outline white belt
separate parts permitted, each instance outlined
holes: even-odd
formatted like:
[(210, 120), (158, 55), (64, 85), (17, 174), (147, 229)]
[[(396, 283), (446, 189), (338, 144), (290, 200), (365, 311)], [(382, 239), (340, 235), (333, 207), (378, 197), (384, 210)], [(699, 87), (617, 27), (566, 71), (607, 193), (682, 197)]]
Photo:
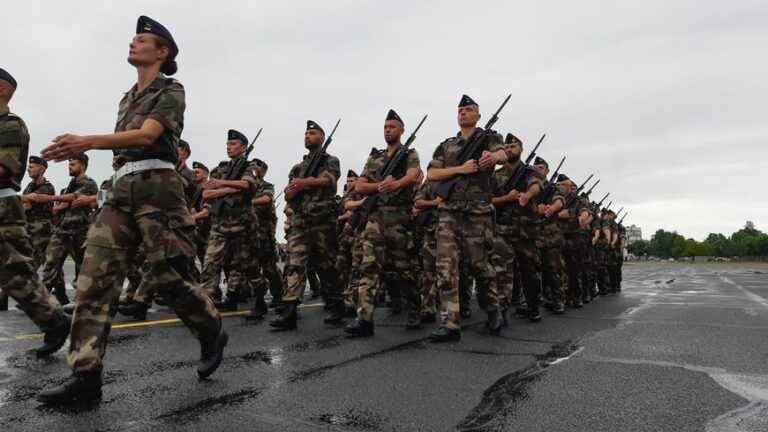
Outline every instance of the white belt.
[(17, 196), (18, 192), (11, 188), (3, 188), (5, 189), (0, 189), (0, 198), (4, 198), (8, 197)]
[(169, 162), (156, 159), (149, 159), (145, 160), (131, 162), (127, 162), (115, 172), (112, 178), (113, 184), (120, 178), (126, 175), (138, 172), (156, 169), (175, 169), (175, 165)]

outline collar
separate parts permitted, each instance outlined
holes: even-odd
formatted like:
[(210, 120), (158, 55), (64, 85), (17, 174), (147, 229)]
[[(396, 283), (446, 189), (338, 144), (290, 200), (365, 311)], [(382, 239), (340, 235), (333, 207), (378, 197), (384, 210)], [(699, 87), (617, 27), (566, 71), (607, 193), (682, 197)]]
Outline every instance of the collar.
[[(467, 139), (467, 141), (471, 139), (477, 134), (481, 132), (482, 132), (483, 129), (480, 127), (475, 127), (475, 129), (471, 136)], [(463, 140), (463, 138), (460, 131), (459, 130), (455, 136), (461, 140)]]
[(158, 73), (158, 74), (148, 87), (143, 91), (139, 93), (138, 90), (138, 83), (134, 84), (133, 86), (127, 93), (136, 95), (148, 93), (150, 91), (156, 91), (161, 89), (165, 86), (167, 78), (162, 73)]

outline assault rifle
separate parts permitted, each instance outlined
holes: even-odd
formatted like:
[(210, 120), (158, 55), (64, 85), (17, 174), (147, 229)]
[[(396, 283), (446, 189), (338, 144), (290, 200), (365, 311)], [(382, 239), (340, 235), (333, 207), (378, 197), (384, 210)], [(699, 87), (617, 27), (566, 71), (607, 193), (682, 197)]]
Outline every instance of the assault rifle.
[[(327, 136), (325, 141), (320, 150), (310, 154), (310, 159), (304, 169), (299, 174), (298, 178), (317, 177), (321, 164), (327, 156), (326, 151), (330, 144), (332, 143), (333, 137), (340, 123), (341, 119), (338, 119), (330, 134)], [(294, 203), (299, 203), (303, 195), (300, 191), (290, 200)]]
[(622, 224), (622, 223), (624, 219), (628, 214), (628, 212), (627, 212), (623, 215), (625, 216), (622, 216), (621, 220), (619, 220), (618, 224)]
[(605, 208), (606, 211), (608, 211), (611, 206), (613, 202), (614, 201), (610, 201)]
[(616, 216), (617, 218), (622, 211), (623, 211), (624, 207), (622, 207), (619, 209), (620, 210), (616, 212)]
[(602, 198), (596, 205), (595, 207), (599, 210), (602, 204), (605, 200), (610, 194), (611, 193), (606, 193)]
[[(237, 180), (241, 179), (249, 165), (248, 159), (251, 152), (253, 151), (255, 142), (259, 138), (263, 128), (260, 128), (256, 135), (250, 144), (246, 149), (245, 153), (232, 161), (229, 170), (222, 176), (222, 180)], [(218, 214), (221, 212), (222, 208), (227, 202), (226, 197), (223, 197), (216, 200), (211, 207), (213, 214)]]
[(515, 186), (525, 173), (531, 162), (536, 155), (536, 152), (544, 139), (545, 139), (546, 135), (544, 133), (534, 148), (529, 154), (524, 162), (519, 168), (516, 172), (514, 176), (510, 177), (503, 186), (502, 190), (505, 191), (510, 190), (515, 187)]
[[(493, 126), (498, 120), (498, 116), (511, 97), (510, 93), (504, 100), (501, 105), (491, 117), (486, 124), (482, 131), (472, 136), (470, 141), (464, 146), (458, 156), (458, 167), (471, 159), (477, 159), (484, 148), (485, 141)], [(436, 194), (445, 200), (448, 200), (455, 186), (460, 182), (465, 180), (466, 175), (457, 175), (441, 182), (436, 187)]]
[[(580, 193), (584, 188), (589, 181), (593, 178), (594, 174), (590, 174), (586, 180), (570, 195), (565, 204), (561, 210), (568, 210), (574, 204)], [(599, 179), (596, 183), (594, 183), (587, 193), (586, 196), (590, 194), (594, 188), (600, 181)], [(543, 222), (549, 222), (556, 214), (552, 214), (548, 217), (544, 218)]]
[[(378, 172), (376, 177), (381, 181), (390, 176), (394, 176), (400, 174), (405, 174), (401, 169), (406, 159), (409, 148), (416, 139), (416, 134), (422, 126), (428, 116), (425, 115), (403, 145), (397, 151)], [(381, 201), (385, 203), (389, 200), (389, 196), (384, 196), (380, 193), (367, 197), (360, 208), (353, 217), (351, 222), (353, 227), (359, 229), (364, 228), (370, 215), (379, 203)]]
[(565, 155), (559, 163), (555, 171), (550, 177), (548, 184), (541, 196), (541, 202), (546, 203), (551, 197), (553, 195), (556, 188), (556, 180), (560, 170), (566, 158)]

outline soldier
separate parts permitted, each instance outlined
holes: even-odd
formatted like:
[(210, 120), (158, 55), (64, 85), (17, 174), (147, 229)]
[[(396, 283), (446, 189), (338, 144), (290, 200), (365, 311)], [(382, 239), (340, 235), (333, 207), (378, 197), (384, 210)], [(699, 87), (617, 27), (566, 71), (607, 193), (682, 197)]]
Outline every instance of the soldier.
[(617, 292), (621, 292), (622, 288), (621, 286), (623, 278), (624, 250), (626, 246), (626, 229), (620, 221), (617, 225), (618, 238), (616, 244), (617, 263), (616, 272), (616, 277), (617, 283), (616, 288)]
[(53, 202), (44, 202), (38, 203), (36, 199), (38, 194), (52, 196), (56, 194), (53, 186), (44, 176), (48, 166), (48, 162), (37, 156), (30, 156), (27, 171), (32, 180), (25, 189), (21, 198), (25, 209), (28, 231), (31, 238), (34, 250), (35, 266), (35, 271), (45, 263), (46, 249), (52, 234)]
[(62, 279), (64, 261), (68, 255), (74, 259), (76, 280), (79, 274), (85, 250), (85, 239), (91, 222), (92, 210), (88, 196), (95, 196), (99, 190), (95, 181), (86, 175), (88, 164), (88, 157), (84, 154), (79, 154), (69, 159), (68, 164), (69, 173), (72, 179), (66, 189), (59, 195), (36, 195), (36, 202), (58, 202), (53, 211), (62, 213), (60, 221), (54, 230), (49, 244), (46, 250), (46, 259), (43, 271), (43, 282), (48, 289), (54, 292), (59, 302), (65, 306), (69, 302)]
[(542, 223), (538, 237), (541, 245), (540, 254), (542, 265), (542, 286), (548, 295), (551, 311), (556, 314), (561, 314), (565, 313), (563, 286), (561, 276), (564, 270), (564, 263), (562, 255), (564, 240), (559, 221), (551, 216), (557, 214), (563, 207), (565, 203), (564, 199), (565, 189), (556, 185), (549, 185), (547, 178), (549, 174), (549, 167), (547, 161), (537, 156), (534, 161), (534, 167), (544, 179), (543, 189), (546, 193), (541, 196), (537, 209), (538, 215), (541, 219)]
[(193, 213), (192, 216), (196, 223), (196, 234), (195, 241), (197, 253), (197, 257), (200, 263), (202, 269), (204, 266), (206, 249), (211, 227), (209, 208), (203, 205), (202, 198), (202, 186), (209, 180), (209, 168), (202, 163), (196, 161), (192, 163), (193, 169), (193, 180), (198, 189), (198, 193), (200, 198), (196, 204), (196, 212)]
[(612, 210), (608, 210), (607, 215), (607, 225), (610, 233), (608, 255), (608, 270), (610, 291), (616, 294), (619, 290), (619, 281), (618, 271), (620, 255), (618, 247), (619, 239), (619, 234), (618, 225), (616, 222), (616, 213)]
[(257, 180), (257, 185), (251, 203), (255, 218), (254, 229), (256, 236), (253, 246), (253, 257), (252, 261), (256, 267), (253, 271), (256, 278), (252, 283), (256, 289), (256, 297), (250, 313), (246, 316), (247, 320), (260, 320), (266, 315), (268, 308), (263, 296), (266, 291), (265, 286), (269, 288), (273, 305), (277, 306), (282, 297), (282, 276), (277, 266), (277, 255), (275, 234), (277, 219), (274, 204), (274, 185), (264, 179), (268, 169), (268, 165), (260, 159), (254, 159), (254, 175)]
[(138, 70), (138, 82), (121, 99), (115, 132), (110, 134), (83, 136), (67, 134), (56, 137), (53, 144), (43, 151), (43, 158), (60, 161), (90, 150), (112, 150), (118, 157), (120, 168), (113, 177), (113, 189), (88, 234), (85, 258), (78, 284), (69, 359), (74, 374), (61, 385), (43, 390), (37, 397), (42, 402), (58, 404), (99, 399), (101, 395), (103, 359), (110, 329), (110, 309), (116, 306), (128, 264), (139, 245), (144, 248), (151, 278), (157, 289), (200, 341), (202, 355), (196, 372), (201, 379), (210, 376), (220, 365), (228, 338), (214, 305), (194, 281), (190, 266), (194, 265), (193, 222), (187, 208), (180, 178), (174, 169), (177, 158), (176, 148), (182, 131), (185, 106), (184, 88), (179, 82), (166, 76), (175, 74), (178, 49), (166, 27), (142, 15), (137, 22), (136, 35), (130, 45), (128, 62)]
[(291, 230), (287, 233), (287, 244), (288, 261), (284, 270), (286, 281), (286, 291), (283, 297), (284, 307), (279, 317), (271, 322), (271, 326), (279, 329), (292, 330), (297, 328), (297, 305), (304, 295), (306, 276), (308, 264), (315, 269), (319, 276), (323, 288), (329, 290), (326, 294), (328, 303), (333, 307), (331, 314), (324, 320), (328, 324), (337, 324), (343, 320), (343, 306), (338, 279), (333, 266), (337, 248), (335, 226), (337, 211), (335, 202), (336, 186), (340, 173), (339, 159), (329, 154), (324, 154), (316, 177), (300, 177), (315, 154), (321, 150), (325, 137), (325, 132), (316, 122), (308, 120), (303, 143), (309, 151), (302, 161), (293, 166), (289, 174), (289, 184), (285, 191), (286, 202), (290, 204), (291, 213), (287, 220)]
[(422, 300), (421, 323), (433, 323), (437, 321), (438, 312), (440, 312), (440, 295), (437, 285), (436, 263), (437, 241), (436, 235), (438, 223), (437, 219), (438, 208), (442, 200), (434, 191), (435, 182), (424, 181), (417, 191), (414, 202), (415, 214), (414, 223), (422, 232), (421, 267), (421, 292)]
[[(238, 130), (230, 129), (227, 136), (226, 147), (230, 160), (221, 170), (221, 178), (209, 180), (203, 187), (203, 199), (211, 203), (212, 227), (207, 249), (202, 279), (204, 288), (209, 295), (213, 295), (219, 278), (219, 269), (223, 268), (227, 276), (227, 291), (226, 298), (216, 304), (219, 309), (232, 311), (237, 310), (239, 301), (244, 301), (251, 291), (250, 274), (252, 256), (250, 238), (253, 234), (254, 216), (251, 210), (251, 200), (258, 183), (253, 174), (251, 163), (245, 160), (248, 138)], [(240, 172), (234, 172), (244, 163), (249, 165)]]
[(9, 111), (9, 103), (17, 88), (17, 81), (7, 72), (0, 67), (0, 239), (0, 292), (11, 297), (18, 303), (18, 307), (35, 323), (44, 334), (44, 344), (34, 352), (38, 358), (48, 357), (64, 345), (70, 330), (70, 321), (64, 314), (59, 303), (41, 284), (35, 269), (34, 252), (26, 227), (26, 222), (22, 202), (18, 194), (26, 167), (29, 148), (29, 133), (23, 120)]
[(513, 279), (515, 270), (519, 270), (522, 289), (527, 304), (526, 317), (533, 322), (541, 321), (539, 306), (541, 294), (541, 282), (539, 274), (541, 270), (541, 262), (536, 243), (538, 232), (535, 222), (537, 218), (536, 209), (536, 198), (543, 188), (543, 178), (536, 170), (520, 161), (523, 148), (522, 142), (512, 134), (506, 134), (505, 147), (508, 162), (493, 174), (494, 194), (492, 201), (496, 209), (496, 228), (495, 247), (496, 269), (499, 294), (502, 298), (503, 314), (506, 318), (506, 309), (510, 308), (513, 295)]
[(493, 227), (491, 199), (491, 176), (494, 165), (505, 163), (507, 156), (502, 146), (502, 136), (490, 130), (486, 136), (480, 160), (470, 159), (460, 165), (459, 156), (464, 146), (469, 145), (476, 135), (484, 132), (476, 126), (480, 118), (479, 105), (465, 94), (460, 100), (457, 119), (461, 130), (458, 134), (445, 140), (437, 147), (428, 168), (427, 180), (441, 182), (460, 176), (464, 179), (448, 197), (444, 197), (438, 208), (437, 247), (437, 282), (441, 297), (441, 302), (447, 311), (446, 322), (429, 337), (434, 342), (458, 341), (461, 337), (460, 326), (459, 274), (470, 274), (475, 277), (478, 292), (482, 297), (488, 316), (488, 325), (492, 334), (499, 334), (502, 325), (496, 288), (495, 271), (490, 261), (493, 248)]
[(405, 157), (392, 175), (382, 178), (385, 165), (402, 147), (401, 138), (404, 131), (404, 122), (394, 110), (389, 110), (384, 123), (384, 138), (387, 145), (383, 150), (373, 149), (355, 186), (356, 191), (369, 199), (378, 195), (380, 199), (378, 205), (370, 211), (364, 225), (359, 227), (363, 254), (358, 292), (359, 301), (356, 320), (345, 328), (345, 332), (354, 337), (368, 337), (374, 334), (374, 315), (376, 295), (385, 282), (401, 295), (406, 300), (408, 309), (407, 329), (420, 329), (420, 295), (418, 291), (414, 260), (417, 256), (411, 231), (409, 226), (413, 204), (414, 190), (419, 181), (420, 165), (418, 154), (415, 149), (409, 148)]
[(566, 268), (568, 283), (566, 295), (567, 302), (572, 306), (578, 308), (583, 307), (582, 279), (581, 275), (583, 263), (583, 250), (581, 246), (580, 233), (582, 227), (589, 223), (589, 216), (588, 203), (582, 198), (575, 195), (576, 186), (570, 178), (564, 174), (560, 174), (557, 179), (558, 185), (564, 189), (566, 202), (571, 204), (566, 208), (562, 209), (558, 214), (564, 238), (563, 252)]
[(354, 225), (356, 211), (360, 208), (365, 200), (355, 189), (355, 184), (358, 178), (357, 172), (348, 169), (346, 182), (344, 188), (344, 194), (341, 201), (342, 213), (337, 219), (338, 223), (337, 227), (339, 250), (335, 263), (335, 268), (340, 280), (340, 285), (343, 291), (343, 298), (346, 317), (355, 317), (357, 313), (357, 282), (359, 278), (359, 271), (358, 236)]
[(592, 243), (596, 249), (596, 274), (597, 284), (600, 295), (605, 295), (611, 292), (610, 279), (608, 270), (609, 252), (611, 237), (611, 230), (609, 226), (610, 221), (606, 209), (601, 209), (599, 214), (592, 228), (593, 232)]

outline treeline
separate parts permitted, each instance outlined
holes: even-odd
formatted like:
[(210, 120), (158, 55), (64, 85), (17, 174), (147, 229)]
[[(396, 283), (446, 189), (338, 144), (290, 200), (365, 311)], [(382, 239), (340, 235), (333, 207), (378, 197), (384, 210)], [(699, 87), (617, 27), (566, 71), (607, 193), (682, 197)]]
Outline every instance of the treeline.
[(711, 233), (702, 243), (690, 238), (687, 239), (676, 232), (671, 232), (660, 229), (653, 235), (650, 241), (642, 240), (633, 243), (627, 247), (628, 252), (636, 256), (654, 256), (662, 258), (675, 258), (699, 256), (725, 257), (768, 256), (768, 235), (756, 229), (751, 222), (747, 222), (746, 226), (728, 237), (718, 233)]

